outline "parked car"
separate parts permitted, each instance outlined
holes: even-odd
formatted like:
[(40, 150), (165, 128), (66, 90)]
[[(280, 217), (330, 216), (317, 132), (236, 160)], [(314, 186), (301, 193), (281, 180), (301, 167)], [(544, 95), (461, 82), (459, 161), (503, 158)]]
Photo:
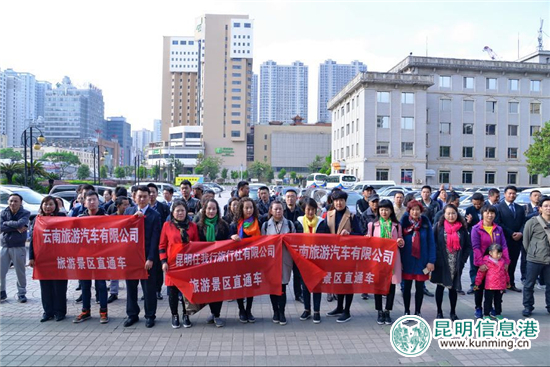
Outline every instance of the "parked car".
[(41, 194), (25, 186), (11, 185), (0, 185), (0, 210), (3, 210), (8, 207), (8, 199), (10, 194), (17, 193), (23, 197), (23, 208), (27, 210), (31, 213), (30, 217), (32, 221), (38, 213), (44, 195)]
[(204, 188), (207, 189), (207, 188), (212, 190), (217, 194), (223, 191), (224, 191), (224, 187), (221, 186), (215, 183), (209, 182), (211, 183), (203, 183)]

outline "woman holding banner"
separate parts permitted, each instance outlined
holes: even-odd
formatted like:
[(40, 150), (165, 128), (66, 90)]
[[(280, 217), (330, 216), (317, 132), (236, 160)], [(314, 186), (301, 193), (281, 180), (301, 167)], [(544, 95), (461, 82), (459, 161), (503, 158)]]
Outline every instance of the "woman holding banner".
[[(163, 224), (159, 245), (159, 253), (162, 264), (162, 268), (165, 273), (165, 285), (167, 286), (169, 295), (169, 304), (172, 315), (172, 328), (180, 328), (181, 326), (178, 314), (178, 306), (180, 290), (175, 285), (172, 281), (170, 275), (166, 272), (169, 270), (168, 259), (168, 254), (175, 253), (178, 249), (192, 241), (199, 241), (198, 229), (196, 224), (190, 221), (186, 203), (181, 200), (176, 200), (171, 207), (171, 215), (169, 220)], [(185, 304), (182, 298), (182, 319), (184, 328), (189, 328), (192, 326), (189, 317), (186, 313)]]
[[(254, 201), (248, 197), (244, 197), (240, 199), (235, 218), (233, 222), (230, 226), (230, 231), (231, 239), (235, 241), (240, 241), (241, 239), (253, 237), (261, 236), (260, 225), (258, 219), (258, 210)], [(253, 297), (247, 297), (246, 302), (246, 309), (244, 303), (244, 299), (238, 299), (237, 301), (239, 309), (239, 321), (242, 323), (254, 323), (255, 319), (251, 312), (253, 301)]]
[[(358, 217), (352, 214), (349, 210), (346, 205), (348, 194), (343, 190), (332, 190), (331, 196), (333, 208), (327, 212), (326, 220), (322, 222), (317, 231), (319, 233), (327, 233), (340, 235), (344, 236), (349, 235), (362, 235), (361, 225)], [(348, 322), (351, 318), (350, 309), (353, 298), (353, 294), (339, 294), (337, 297), (337, 306), (334, 310), (327, 313), (327, 316), (334, 317), (339, 316), (336, 322), (341, 323)], [(344, 298), (346, 303), (344, 308)]]
[[(291, 256), (286, 247), (283, 244), (282, 255), (282, 295), (270, 295), (270, 298), (273, 310), (273, 323), (277, 323), (281, 325), (286, 325), (287, 323), (285, 312), (287, 298), (286, 297), (286, 287), (289, 281), (293, 267), (293, 261)], [(281, 201), (274, 201), (270, 204), (268, 213), (269, 217), (268, 221), (263, 223), (261, 231), (262, 235), (274, 235), (290, 233), (297, 233), (293, 222), (283, 217), (284, 210)]]
[(394, 301), (396, 284), (400, 284), (402, 279), (402, 267), (399, 249), (404, 247), (404, 241), (402, 237), (402, 233), (401, 226), (395, 214), (393, 203), (389, 200), (381, 200), (378, 206), (378, 214), (375, 221), (368, 223), (366, 236), (377, 237), (396, 240), (399, 248), (394, 259), (394, 267), (389, 292), (386, 297), (386, 308), (382, 310), (382, 294), (375, 294), (375, 307), (378, 312), (377, 324), (381, 325), (391, 325), (393, 321), (390, 315)]
[[(45, 322), (54, 319), (58, 321), (65, 319), (67, 311), (67, 292), (68, 280), (40, 280), (41, 298), (44, 311), (40, 322)], [(29, 266), (34, 268), (35, 264), (33, 245), (33, 231), (35, 222), (37, 217), (58, 216), (65, 217), (67, 214), (59, 212), (59, 208), (56, 199), (51, 196), (46, 196), (42, 201), (37, 215), (31, 225), (30, 234), (31, 232), (29, 252)]]
[(401, 224), (403, 231), (404, 245), (400, 250), (401, 259), (403, 266), (403, 270), (402, 277), (404, 281), (403, 300), (404, 298), (405, 315), (410, 315), (410, 306), (412, 282), (415, 281), (415, 315), (421, 316), (421, 309), (424, 293), (424, 282), (429, 279), (429, 273), (434, 270), (434, 264), (436, 260), (436, 254), (435, 243), (431, 224), (427, 216), (422, 215), (423, 207), (421, 203), (415, 200), (411, 200), (407, 205), (407, 213), (404, 214), (401, 220)]
[[(210, 242), (226, 240), (229, 238), (229, 226), (221, 217), (219, 206), (215, 199), (211, 199), (206, 201), (200, 212), (200, 219), (197, 224), (199, 237), (199, 240), (205, 242)], [(208, 316), (207, 321), (208, 324), (215, 324), (216, 327), (223, 327), (226, 323), (220, 318), (220, 314), (223, 301), (215, 302), (209, 304), (211, 315)]]

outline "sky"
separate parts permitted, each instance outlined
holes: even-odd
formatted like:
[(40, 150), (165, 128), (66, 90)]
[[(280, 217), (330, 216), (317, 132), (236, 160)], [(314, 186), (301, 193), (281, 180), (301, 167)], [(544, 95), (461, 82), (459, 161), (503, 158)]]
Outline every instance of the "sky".
[(159, 0), (155, 1), (99, 0), (92, 1), (40, 0), (2, 0), (0, 28), (0, 68), (33, 73), (37, 79), (57, 83), (68, 75), (76, 86), (89, 82), (102, 89), (105, 103), (105, 116), (125, 116), (135, 130), (143, 128), (153, 130), (153, 120), (161, 117), (162, 36), (192, 36), (196, 18), (204, 14), (245, 14), (255, 21), (254, 40), (254, 70), (257, 74), (263, 61), (273, 60), (282, 65), (298, 60), (309, 66), (309, 122), (315, 122), (317, 115), (317, 92), (319, 65), (328, 59), (347, 64), (356, 59), (367, 64), (368, 71), (386, 72), (411, 53), (415, 55), (489, 60), (489, 56), (481, 50), (489, 45), (502, 60), (513, 61), (536, 50), (540, 19), (544, 19), (544, 49), (550, 50), (550, 1), (262, 1), (191, 1)]

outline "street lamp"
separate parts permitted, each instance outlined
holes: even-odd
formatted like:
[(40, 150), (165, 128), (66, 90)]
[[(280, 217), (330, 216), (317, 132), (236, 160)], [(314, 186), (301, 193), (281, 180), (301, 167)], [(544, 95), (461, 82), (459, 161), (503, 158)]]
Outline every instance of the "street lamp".
[(27, 163), (27, 146), (32, 144), (33, 140), (33, 129), (40, 131), (40, 136), (36, 138), (35, 142), (30, 150), (30, 185), (32, 188), (33, 182), (33, 175), (34, 171), (33, 162), (33, 150), (40, 150), (42, 145), (46, 140), (44, 136), (42, 131), (38, 128), (33, 126), (32, 122), (29, 127), (23, 131), (21, 138), (22, 143), (24, 146), (24, 178), (25, 186), (29, 185), (28, 184), (29, 169)]
[[(98, 144), (99, 145), (94, 146), (93, 150), (94, 174), (94, 186), (96, 183), (96, 156), (97, 158), (97, 184), (100, 185), (101, 183), (101, 176), (100, 172), (101, 162), (105, 162), (105, 157), (109, 155), (109, 154), (106, 147), (102, 145)], [(101, 154), (101, 148), (105, 149), (104, 150), (103, 154)], [(96, 148), (97, 150), (97, 156), (96, 153)]]

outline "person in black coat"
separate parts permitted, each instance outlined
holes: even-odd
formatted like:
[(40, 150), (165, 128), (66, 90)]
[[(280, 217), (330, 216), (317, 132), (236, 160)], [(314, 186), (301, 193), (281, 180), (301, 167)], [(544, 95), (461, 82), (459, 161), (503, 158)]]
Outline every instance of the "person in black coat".
[[(283, 205), (283, 217), (293, 223), (296, 222), (298, 218), (305, 215), (303, 211), (297, 204), (297, 191), (292, 188), (286, 191), (285, 196), (285, 205)], [(298, 268), (294, 262), (292, 271), (293, 275), (293, 288), (296, 301), (303, 303), (304, 302), (302, 288), (302, 277)]]
[(496, 223), (501, 226), (504, 232), (511, 261), (508, 270), (510, 281), (510, 289), (517, 292), (522, 291), (516, 287), (514, 274), (520, 254), (522, 258), (520, 266), (522, 281), (525, 277), (526, 265), (525, 250), (522, 244), (523, 233), (523, 229), (525, 222), (525, 209), (515, 202), (517, 194), (517, 188), (514, 186), (507, 186), (504, 191), (505, 199), (496, 206), (497, 210)]
[[(484, 204), (484, 196), (480, 193), (474, 193), (472, 196), (472, 206), (468, 207), (465, 214), (465, 220), (467, 224), (468, 232), (470, 234), (473, 227), (482, 219), (481, 214), (481, 209)], [(469, 272), (470, 282), (470, 288), (468, 289), (467, 294), (473, 294), (474, 292), (475, 279), (477, 274), (478, 268), (474, 265), (473, 256), (473, 250), (471, 246), (470, 247), (469, 255), (470, 261), (470, 268)]]
[(146, 323), (146, 327), (150, 328), (155, 325), (156, 311), (157, 307), (156, 286), (156, 274), (155, 267), (160, 267), (159, 249), (159, 245), (161, 229), (161, 222), (160, 215), (150, 207), (150, 191), (148, 186), (138, 186), (135, 197), (137, 205), (126, 209), (125, 215), (145, 216), (144, 225), (145, 249), (146, 260), (145, 267), (149, 274), (148, 279), (130, 279), (126, 280), (127, 288), (127, 313), (128, 317), (124, 323), (124, 327), (129, 327), (139, 320), (140, 309), (138, 303), (138, 284), (141, 283), (144, 295), (144, 304)]
[[(149, 206), (159, 214), (161, 222), (161, 228), (164, 223), (170, 215), (170, 210), (169, 206), (157, 200), (158, 194), (158, 187), (153, 183), (149, 183), (147, 186), (150, 192), (150, 201)], [(161, 267), (160, 263), (153, 269), (156, 273), (156, 296), (158, 300), (163, 300), (162, 292), (162, 288), (164, 281), (164, 274)]]

